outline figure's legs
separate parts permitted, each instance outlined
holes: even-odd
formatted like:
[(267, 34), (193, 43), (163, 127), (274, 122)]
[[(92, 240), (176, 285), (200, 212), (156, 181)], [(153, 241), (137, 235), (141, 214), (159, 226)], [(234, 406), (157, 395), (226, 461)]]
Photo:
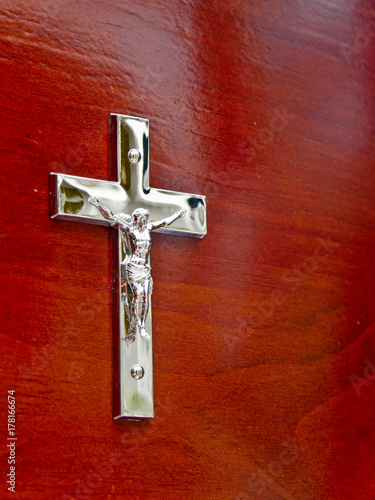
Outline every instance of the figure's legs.
[(128, 343), (131, 343), (135, 341), (136, 331), (136, 323), (134, 320), (132, 312), (130, 307), (130, 303), (133, 292), (127, 279), (126, 266), (126, 260), (124, 260), (121, 265), (121, 291), (120, 289), (121, 297), (121, 301), (124, 306), (127, 319), (130, 323), (128, 331), (125, 337), (125, 341)]
[(138, 326), (140, 330), (140, 335), (145, 341), (150, 341), (150, 336), (146, 330), (145, 325), (149, 307), (149, 299), (148, 295), (150, 283), (148, 279), (143, 282), (136, 285), (136, 293), (133, 294), (132, 309), (132, 314), (134, 321)]
[(149, 298), (145, 297), (145, 301), (141, 305), (140, 320), (141, 326), (140, 324), (141, 329), (140, 334), (143, 339), (149, 341), (150, 337), (145, 328), (145, 321), (147, 317), (148, 309), (148, 299)]
[(147, 316), (148, 308), (148, 299), (144, 292), (143, 286), (137, 285), (139, 286), (132, 286), (133, 296), (131, 307), (131, 314), (130, 327), (127, 336), (125, 340), (129, 342), (133, 342), (135, 338), (136, 332), (136, 327), (138, 326), (140, 330), (140, 335), (144, 340), (149, 341), (150, 337), (145, 328), (145, 321)]
[(127, 334), (125, 338), (125, 340), (127, 343), (131, 343), (135, 341), (136, 331), (136, 322), (133, 317), (130, 320), (130, 326)]
[(134, 324), (137, 324), (140, 330), (140, 335), (144, 340), (149, 341), (150, 337), (145, 328), (145, 322), (147, 317), (148, 309), (148, 300), (147, 296), (143, 295), (144, 296), (138, 296), (138, 300), (133, 302), (132, 306), (132, 310), (134, 319)]
[(127, 336), (128, 342), (133, 342), (136, 334), (136, 328), (138, 327), (140, 331), (140, 335), (145, 341), (150, 341), (150, 336), (146, 330), (145, 324), (149, 308), (149, 297), (152, 292), (152, 280), (151, 276), (138, 281), (134, 280), (132, 267), (127, 268), (127, 274), (128, 284), (131, 290), (132, 297), (131, 302), (131, 308), (128, 300), (128, 307), (130, 310), (130, 317), (131, 315), (129, 332)]
[(140, 317), (139, 315), (141, 331), (140, 333), (141, 337), (148, 341), (151, 339), (145, 328), (145, 324), (149, 308), (149, 298), (152, 292), (152, 278), (150, 277), (149, 279), (145, 280), (144, 285), (144, 293), (143, 300), (141, 304)]
[(125, 337), (125, 342), (130, 343), (134, 342), (135, 338), (136, 330), (136, 325), (133, 320), (132, 317), (131, 311), (129, 307), (129, 299), (127, 287), (127, 283), (122, 281), (121, 284), (121, 301), (123, 302), (125, 310), (126, 316), (130, 324), (128, 332)]

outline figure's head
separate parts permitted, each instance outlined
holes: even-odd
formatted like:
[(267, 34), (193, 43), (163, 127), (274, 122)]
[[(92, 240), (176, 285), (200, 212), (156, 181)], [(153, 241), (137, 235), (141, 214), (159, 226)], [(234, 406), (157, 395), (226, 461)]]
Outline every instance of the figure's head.
[(149, 220), (149, 212), (147, 209), (139, 208), (135, 210), (134, 210), (132, 214), (132, 224), (139, 229), (143, 229), (147, 224)]

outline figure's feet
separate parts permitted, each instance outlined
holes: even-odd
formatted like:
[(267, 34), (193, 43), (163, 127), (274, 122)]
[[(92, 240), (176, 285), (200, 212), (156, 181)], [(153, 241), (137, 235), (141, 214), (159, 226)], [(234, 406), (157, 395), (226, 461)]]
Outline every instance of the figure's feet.
[(134, 321), (131, 321), (127, 335), (125, 337), (125, 341), (128, 343), (132, 343), (135, 341), (136, 333), (136, 325)]
[(145, 340), (146, 341), (150, 341), (150, 337), (145, 328), (141, 328), (140, 333), (141, 338)]
[(134, 342), (135, 340), (135, 334), (130, 334), (128, 333), (125, 337), (125, 342), (129, 343), (129, 344)]

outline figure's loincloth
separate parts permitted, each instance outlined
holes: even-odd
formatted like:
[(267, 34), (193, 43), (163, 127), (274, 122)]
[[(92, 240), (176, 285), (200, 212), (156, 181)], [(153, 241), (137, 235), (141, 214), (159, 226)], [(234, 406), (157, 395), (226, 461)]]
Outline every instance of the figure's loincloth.
[(140, 265), (129, 262), (126, 266), (126, 275), (128, 283), (131, 283), (143, 285), (146, 281), (151, 279), (151, 270), (149, 265)]
[(149, 265), (142, 265), (136, 264), (132, 262), (128, 262), (125, 267), (126, 280), (131, 289), (133, 293), (133, 302), (147, 302), (152, 293), (153, 287), (153, 281), (151, 275), (151, 269)]

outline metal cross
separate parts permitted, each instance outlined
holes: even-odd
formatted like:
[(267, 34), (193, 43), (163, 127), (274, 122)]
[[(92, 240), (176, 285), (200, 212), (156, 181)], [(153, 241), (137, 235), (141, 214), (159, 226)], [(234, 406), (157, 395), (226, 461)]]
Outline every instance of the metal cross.
[[(115, 226), (119, 229), (111, 231), (112, 247), (114, 322), (113, 334), (114, 354), (113, 359), (114, 379), (114, 418), (128, 417), (135, 418), (152, 418), (154, 414), (153, 392), (151, 297), (152, 288), (151, 267), (149, 256), (151, 245), (150, 237), (151, 229), (165, 233), (203, 238), (206, 233), (206, 198), (202, 196), (150, 188), (149, 183), (149, 122), (145, 119), (113, 114), (110, 116), (111, 154), (111, 181), (106, 181), (54, 173), (50, 173), (50, 218), (94, 224)], [(140, 229), (145, 212), (147, 218), (143, 221), (146, 232)], [(137, 312), (146, 309), (145, 313)]]

